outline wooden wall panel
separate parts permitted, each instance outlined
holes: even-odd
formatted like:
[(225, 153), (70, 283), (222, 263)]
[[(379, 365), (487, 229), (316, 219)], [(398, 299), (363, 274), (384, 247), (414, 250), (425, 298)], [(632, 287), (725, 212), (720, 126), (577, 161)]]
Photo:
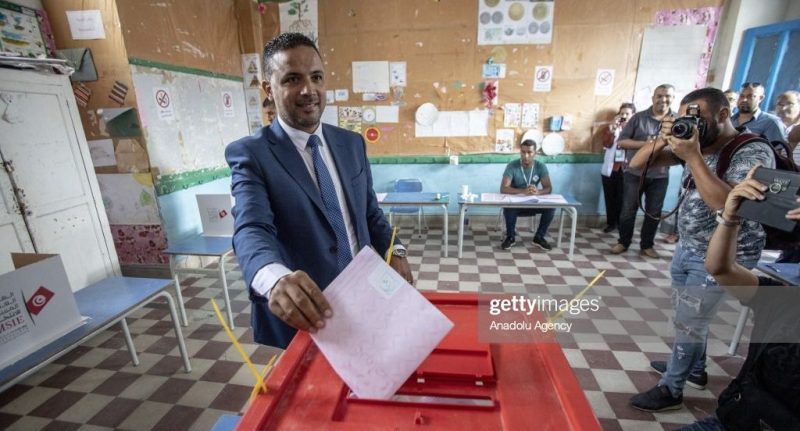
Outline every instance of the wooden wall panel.
[[(544, 121), (552, 115), (572, 115), (574, 122), (573, 130), (562, 133), (567, 141), (567, 151), (575, 153), (596, 152), (600, 149), (591, 137), (594, 126), (611, 118), (619, 104), (632, 99), (642, 37), (646, 25), (653, 23), (656, 11), (692, 7), (720, 6), (724, 0), (555, 0), (553, 44), (534, 45), (477, 46), (478, 0), (345, 0), (329, 1), (319, 0), (319, 45), (327, 73), (328, 89), (345, 88), (351, 90), (350, 101), (338, 103), (343, 106), (381, 105), (390, 102), (361, 102), (361, 95), (352, 93), (351, 62), (356, 61), (382, 60), (407, 62), (408, 80), (399, 124), (379, 124), (382, 134), (381, 141), (368, 147), (371, 155), (419, 154), (472, 153), (494, 151), (494, 130), (503, 126), (502, 104), (527, 102), (540, 103), (540, 129), (544, 129)], [(415, 138), (414, 133), (414, 112), (422, 103), (432, 102), (442, 110), (468, 110), (481, 108), (481, 67), (491, 57), (507, 66), (507, 78), (500, 80), (498, 106), (489, 122), (489, 136), (478, 138)], [(532, 92), (532, 82), (535, 65), (554, 65), (552, 91), (548, 93)], [(594, 81), (597, 68), (615, 69), (615, 85), (610, 96), (594, 96)], [(278, 7), (272, 4), (262, 16), (262, 32), (265, 42), (278, 34)]]
[(174, 0), (116, 0), (129, 57), (237, 76), (242, 76), (241, 66), (238, 29), (239, 24), (235, 13), (234, 0), (194, 0), (190, 1)]

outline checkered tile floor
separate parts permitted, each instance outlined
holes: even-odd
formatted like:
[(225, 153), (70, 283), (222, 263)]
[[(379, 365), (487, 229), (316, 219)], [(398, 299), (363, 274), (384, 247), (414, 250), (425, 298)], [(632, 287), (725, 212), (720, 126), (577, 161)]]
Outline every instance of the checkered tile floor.
[[(649, 369), (649, 361), (667, 358), (669, 351), (670, 282), (668, 268), (673, 246), (656, 240), (661, 259), (640, 258), (636, 240), (626, 255), (611, 255), (607, 249), (616, 242), (616, 233), (605, 234), (596, 229), (579, 228), (573, 261), (568, 260), (565, 247), (546, 252), (531, 244), (532, 234), (522, 231), (516, 246), (507, 252), (499, 249), (501, 234), (491, 225), (474, 224), (467, 230), (463, 258), (441, 258), (441, 231), (432, 226), (424, 238), (412, 233), (412, 226), (407, 222), (400, 235), (409, 246), (409, 257), (419, 290), (516, 292), (545, 291), (564, 298), (588, 284), (601, 269), (607, 273), (592, 290), (604, 299), (600, 311), (573, 318), (573, 332), (562, 339), (563, 350), (604, 429), (669, 430), (713, 413), (718, 395), (737, 372), (744, 358), (725, 354), (740, 308), (732, 299), (722, 306), (717, 320), (712, 326), (708, 349), (709, 389), (701, 391), (686, 387), (683, 410), (654, 414), (637, 411), (628, 405), (629, 396), (653, 387), (659, 376)], [(218, 279), (198, 276), (185, 278), (183, 293), (191, 324), (183, 330), (194, 370), (188, 374), (183, 371), (166, 304), (155, 304), (137, 311), (128, 321), (142, 364), (132, 367), (120, 329), (109, 330), (0, 395), (0, 429), (19, 430), (50, 429), (64, 431), (76, 429), (183, 430), (209, 430), (221, 414), (238, 414), (244, 409), (252, 384), (250, 375), (214, 315), (209, 298), (224, 306)], [(253, 343), (249, 323), (249, 302), (237, 266), (228, 275), (236, 324), (235, 333), (257, 366), (266, 364), (275, 350)], [(454, 231), (450, 237), (450, 255), (456, 255)], [(739, 347), (739, 355), (746, 353), (745, 345)], [(554, 229), (550, 240), (555, 246)]]

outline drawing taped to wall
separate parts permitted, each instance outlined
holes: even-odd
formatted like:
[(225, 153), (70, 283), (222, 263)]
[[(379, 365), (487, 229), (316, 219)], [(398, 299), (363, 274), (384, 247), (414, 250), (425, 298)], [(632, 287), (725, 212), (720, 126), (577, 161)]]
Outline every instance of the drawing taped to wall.
[(338, 126), (353, 131), (360, 134), (362, 130), (361, 124), (362, 124), (362, 107), (352, 107), (340, 106), (338, 110)]
[(10, 52), (16, 54), (26, 57), (36, 58), (42, 56), (47, 56), (47, 48), (44, 39), (40, 30), (40, 24), (34, 10), (26, 7), (20, 6), (4, 1), (0, 1), (0, 51)]
[(550, 44), (552, 39), (554, 8), (554, 1), (524, 1), (478, 0), (479, 5), (478, 16), (478, 45), (525, 44)]
[(280, 18), (280, 25), (281, 33), (290, 32), (296, 32), (304, 34), (317, 44), (318, 42), (318, 4), (317, 0), (293, 0), (279, 4)]
[(155, 196), (155, 191), (151, 174), (146, 173), (138, 174), (98, 174), (97, 178), (110, 224), (156, 225), (161, 223)]

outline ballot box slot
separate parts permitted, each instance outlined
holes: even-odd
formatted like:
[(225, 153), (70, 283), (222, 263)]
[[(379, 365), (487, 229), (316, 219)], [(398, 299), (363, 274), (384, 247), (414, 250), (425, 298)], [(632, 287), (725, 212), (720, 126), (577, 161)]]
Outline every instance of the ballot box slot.
[(347, 396), (348, 402), (353, 403), (357, 402), (364, 403), (391, 404), (407, 404), (432, 407), (433, 406), (447, 406), (477, 408), (494, 409), (497, 404), (496, 400), (491, 397), (465, 397), (448, 394), (439, 394), (401, 393), (399, 392), (387, 400), (361, 399), (357, 397), (354, 393), (349, 392)]
[(417, 369), (412, 378), (419, 379), (454, 381), (472, 384), (477, 381), (484, 383), (496, 381), (493, 359), (489, 349), (466, 349), (436, 348), (431, 354)]

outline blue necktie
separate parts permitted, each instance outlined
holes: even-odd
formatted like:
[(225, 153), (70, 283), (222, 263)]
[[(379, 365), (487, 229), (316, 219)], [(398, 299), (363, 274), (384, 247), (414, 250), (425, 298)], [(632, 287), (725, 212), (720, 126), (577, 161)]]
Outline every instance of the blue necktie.
[(319, 148), (321, 141), (318, 136), (313, 134), (308, 138), (307, 147), (311, 149), (313, 161), (314, 169), (319, 187), (322, 200), (326, 209), (328, 219), (335, 232), (337, 247), (337, 259), (338, 271), (341, 272), (349, 263), (352, 259), (349, 242), (341, 208), (340, 208), (334, 184), (320, 152)]

